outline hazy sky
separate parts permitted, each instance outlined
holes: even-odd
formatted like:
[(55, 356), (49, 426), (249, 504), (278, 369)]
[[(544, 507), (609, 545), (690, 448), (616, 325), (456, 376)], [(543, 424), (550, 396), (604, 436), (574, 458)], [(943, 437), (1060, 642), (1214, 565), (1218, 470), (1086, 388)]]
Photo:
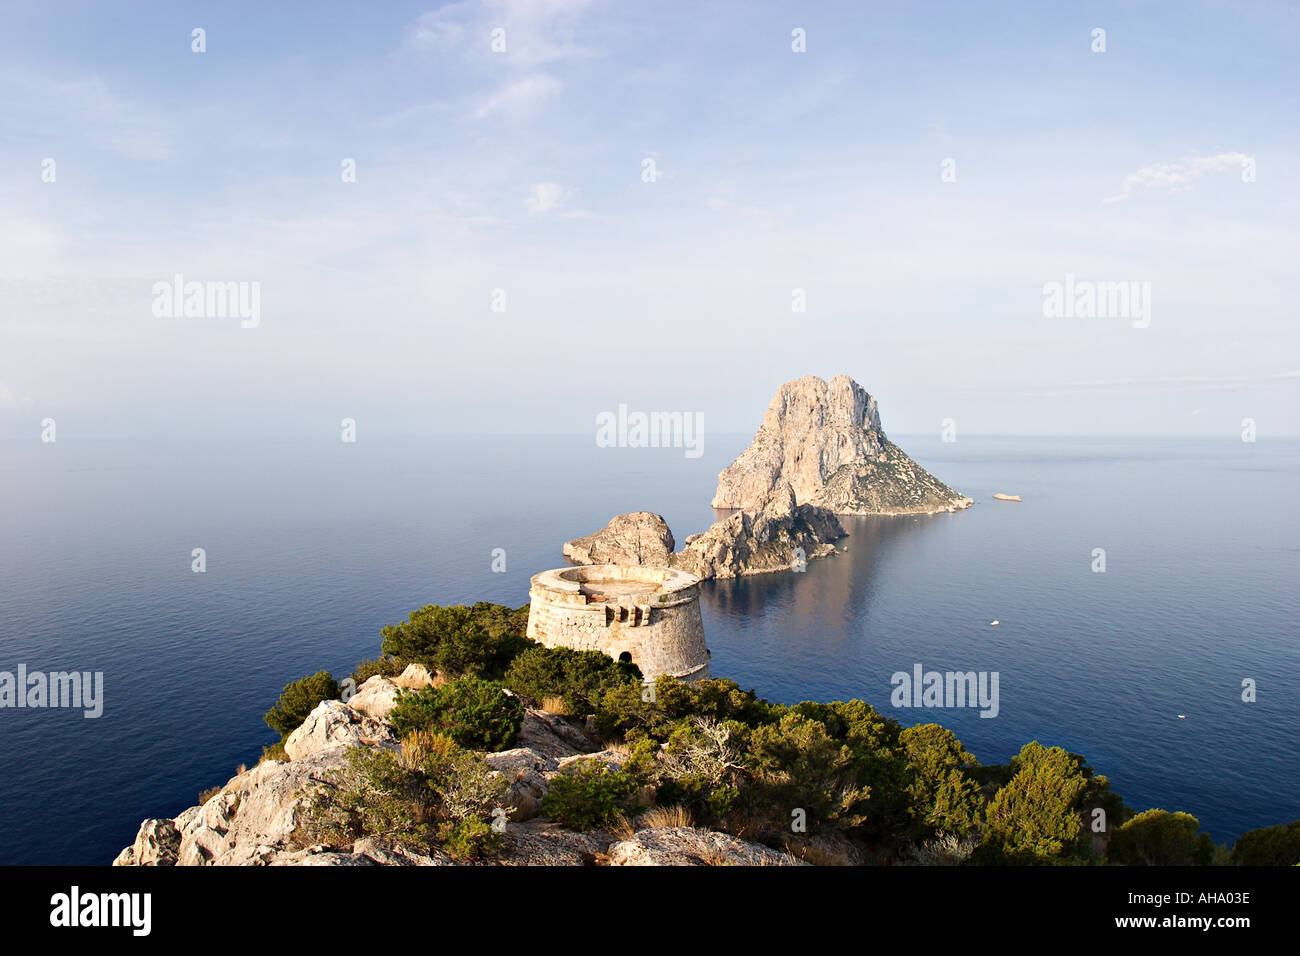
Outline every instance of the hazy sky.
[[(877, 397), (887, 432), (935, 432), (951, 417), (961, 433), (1238, 435), (1243, 417), (1257, 419), (1260, 437), (1300, 432), (1300, 109), (1300, 13), (1287, 3), (683, 3), (600, 0), (471, 0), (452, 4), (40, 3), (0, 7), (0, 436), (38, 439), (42, 417), (57, 419), (59, 440), (120, 435), (328, 435), (353, 416), (360, 432), (594, 432), (597, 413), (618, 408), (702, 412), (708, 430), (753, 432), (777, 384), (800, 375), (849, 373)], [(158, 317), (152, 287), (180, 273), (186, 281), (259, 283), (260, 324), (243, 329), (238, 316)], [(1150, 313), (1142, 317), (1046, 317), (1044, 284), (1148, 282)], [(194, 28), (205, 30), (206, 53), (192, 52)]]

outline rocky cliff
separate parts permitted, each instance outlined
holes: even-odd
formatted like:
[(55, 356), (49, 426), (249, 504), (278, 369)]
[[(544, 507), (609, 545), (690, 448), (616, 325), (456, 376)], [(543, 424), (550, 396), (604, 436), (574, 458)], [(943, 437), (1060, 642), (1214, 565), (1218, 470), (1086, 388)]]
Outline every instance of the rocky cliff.
[(651, 512), (638, 512), (617, 516), (602, 530), (564, 544), (564, 555), (575, 563), (669, 566), (690, 572), (703, 579), (737, 577), (799, 568), (808, 560), (834, 553), (833, 542), (847, 534), (833, 512), (813, 505), (798, 505), (789, 484), (783, 481), (760, 497), (755, 508), (738, 512), (712, 525), (707, 531), (689, 536), (681, 552), (672, 552), (674, 539), (664, 518)]
[(834, 541), (847, 534), (834, 513), (811, 504), (798, 505), (789, 483), (781, 482), (758, 502), (753, 511), (740, 511), (716, 523), (705, 532), (688, 538), (683, 549), (671, 556), (670, 565), (703, 578), (725, 578), (802, 568), (807, 560), (827, 556), (835, 551)]
[(847, 375), (836, 375), (829, 383), (813, 375), (783, 384), (771, 402), (763, 422), (749, 447), (719, 475), (719, 483), (712, 505), (716, 508), (756, 510), (782, 481), (789, 484), (798, 503), (819, 506), (837, 514), (860, 515), (885, 514), (924, 514), (953, 511), (970, 506), (972, 500), (953, 490), (918, 465), (884, 436), (875, 399)]
[[(112, 862), (116, 866), (448, 866), (457, 862), (436, 847), (420, 853), (375, 836), (365, 836), (346, 846), (326, 847), (304, 838), (303, 822), (312, 792), (332, 787), (346, 766), (350, 747), (395, 748), (398, 740), (387, 718), (401, 686), (421, 686), (420, 675), (409, 668), (398, 680), (371, 676), (349, 701), (323, 700), (285, 743), (286, 760), (265, 760), (252, 769), (242, 769), (204, 802), (173, 817), (144, 820), (133, 843)], [(571, 831), (539, 815), (550, 782), (575, 760), (600, 760), (617, 770), (624, 758), (560, 716), (528, 707), (515, 747), (481, 757), (488, 768), (508, 785), (505, 808), (508, 815), (500, 853), (489, 861), (497, 865), (699, 865), (704, 863), (742, 865), (796, 865), (800, 862), (788, 854), (704, 828), (629, 824), (631, 832)]]

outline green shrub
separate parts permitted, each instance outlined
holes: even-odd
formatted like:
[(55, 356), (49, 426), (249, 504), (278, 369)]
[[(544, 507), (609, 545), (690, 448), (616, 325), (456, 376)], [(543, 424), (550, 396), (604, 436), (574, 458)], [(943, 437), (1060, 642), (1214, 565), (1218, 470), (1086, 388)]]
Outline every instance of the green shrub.
[(733, 721), (752, 727), (772, 722), (783, 710), (758, 697), (753, 691), (744, 691), (734, 682), (723, 678), (686, 683), (662, 674), (650, 689), (634, 684), (623, 684), (612, 688), (603, 695), (596, 709), (596, 727), (601, 736), (612, 739), (626, 739), (629, 734), (639, 733), (661, 742), (666, 742), (675, 729), (694, 716), (711, 717), (720, 721)]
[(988, 864), (1078, 862), (1085, 854), (1082, 842), (1089, 835), (1082, 826), (1080, 802), (1087, 790), (1089, 782), (1079, 757), (1058, 747), (1046, 748), (1035, 741), (1025, 745), (1011, 763), (1015, 775), (994, 796), (987, 809), (982, 843), (972, 856), (975, 862)]
[(1210, 866), (1216, 848), (1208, 834), (1197, 834), (1201, 824), (1195, 817), (1182, 812), (1170, 813), (1156, 808), (1139, 814), (1112, 831), (1107, 850), (1107, 857), (1111, 863), (1130, 866)]
[(1300, 864), (1300, 820), (1291, 823), (1253, 830), (1243, 834), (1232, 848), (1230, 860), (1233, 864), (1244, 866), (1290, 866)]
[(872, 792), (862, 782), (852, 749), (831, 736), (821, 722), (792, 711), (782, 716), (778, 722), (757, 728), (751, 736), (749, 761), (753, 772), (755, 795), (761, 803), (780, 810), (776, 817), (788, 826), (789, 812), (794, 809), (804, 810), (811, 833), (815, 824), (825, 824), (840, 829), (856, 826), (865, 819), (866, 803)]
[(376, 659), (364, 660), (356, 665), (351, 676), (358, 689), (369, 678), (377, 675), (391, 678), (400, 674), (406, 665), (397, 658), (382, 656)]
[[(695, 717), (676, 729), (662, 751), (647, 738), (640, 739), (634, 746), (625, 768), (641, 781), (647, 778), (657, 784), (656, 799), (660, 805), (680, 805), (701, 819), (722, 818), (732, 811), (739, 801), (741, 788), (748, 782), (744, 767), (743, 742), (747, 728), (736, 721), (720, 722), (711, 717)], [(647, 768), (647, 757), (658, 756)]]
[(285, 686), (277, 702), (264, 717), (265, 722), (285, 739), (300, 725), (321, 701), (335, 699), (340, 695), (337, 683), (328, 672), (323, 670)]
[(687, 715), (709, 718), (719, 721), (732, 721), (752, 727), (773, 723), (784, 709), (761, 698), (752, 690), (742, 690), (737, 683), (729, 679), (713, 678), (684, 685), (690, 696)]
[(304, 828), (311, 841), (337, 847), (348, 846), (361, 836), (373, 836), (398, 845), (421, 851), (429, 848), (437, 821), (435, 792), (403, 763), (400, 756), (386, 749), (354, 747), (347, 750), (347, 768), (331, 773), (328, 784), (318, 789), (306, 806)]
[(961, 837), (977, 827), (983, 800), (980, 787), (967, 771), (978, 764), (952, 732), (936, 724), (924, 724), (902, 730), (900, 737), (906, 756), (908, 777), (906, 791), (909, 801), (909, 812), (918, 827), (918, 838), (940, 833)]
[(1095, 772), (1093, 768), (1087, 765), (1083, 756), (1078, 754), (1071, 754), (1078, 762), (1085, 781), (1084, 791), (1076, 803), (1081, 819), (1088, 831), (1082, 843), (1085, 855), (1092, 855), (1091, 835), (1097, 809), (1103, 810), (1107, 829), (1112, 832), (1134, 816), (1134, 810), (1126, 805), (1120, 796), (1111, 790), (1108, 778)]
[[(437, 797), (440, 813), (449, 820), (464, 821), (490, 818), (495, 810), (503, 809), (509, 795), (509, 786), (503, 777), (488, 767), (479, 754), (462, 749), (443, 734), (426, 734), (450, 745), (435, 761), (426, 760), (419, 765), (420, 771)], [(411, 737), (425, 736), (418, 733)]]
[(824, 703), (804, 701), (791, 708), (792, 713), (821, 723), (830, 739), (847, 747), (851, 754), (853, 786), (870, 790), (870, 802), (856, 807), (861, 819), (857, 825), (866, 836), (881, 844), (896, 844), (905, 840), (908, 831), (913, 828), (912, 805), (907, 788), (912, 779), (907, 766), (907, 752), (901, 738), (902, 730), (897, 721), (880, 713), (864, 701), (854, 699)]
[(639, 785), (652, 785), (658, 780), (661, 754), (661, 746), (649, 737), (640, 736), (626, 742), (630, 745), (623, 764), (623, 769), (634, 777)]
[(627, 684), (640, 686), (641, 676), (639, 669), (630, 663), (616, 661), (600, 651), (579, 651), (564, 647), (550, 648), (538, 645), (524, 651), (512, 661), (505, 673), (503, 683), (515, 692), (539, 702), (546, 698), (561, 697), (573, 712), (583, 714), (591, 712), (606, 692), (615, 687)]
[(477, 750), (494, 751), (508, 748), (516, 741), (526, 709), (518, 697), (505, 692), (500, 684), (475, 678), (463, 678), (440, 687), (426, 687), (416, 692), (402, 692), (388, 718), (398, 733), (404, 736), (416, 730), (432, 730), (445, 734), (461, 746)]
[(470, 607), (430, 605), (411, 612), (406, 622), (382, 628), (382, 654), (403, 663), (416, 662), (449, 675), (499, 678), (514, 657), (535, 643), (524, 636), (527, 622), (527, 608), (511, 609), (498, 605), (481, 602)]
[(461, 820), (449, 821), (443, 824), (439, 831), (439, 838), (443, 848), (452, 858), (461, 861), (478, 860), (496, 853), (503, 845), (503, 838), (491, 825), (477, 818), (470, 818)]
[(369, 836), (425, 852), (437, 841), (454, 840), (457, 853), (487, 853), (497, 844), (491, 839), (482, 839), (473, 823), (481, 823), (508, 797), (508, 785), (499, 775), (493, 774), (478, 755), (465, 751), (445, 735), (418, 730), (405, 737), (398, 752), (357, 746), (347, 751), (347, 768), (332, 773), (326, 785), (319, 788), (307, 805), (305, 827), (312, 840), (333, 846), (348, 845), (361, 836)]
[(631, 775), (623, 771), (615, 771), (598, 759), (584, 759), (568, 764), (562, 773), (551, 780), (541, 806), (542, 814), (573, 830), (591, 830), (609, 824), (622, 807), (624, 802), (637, 788), (636, 782)]

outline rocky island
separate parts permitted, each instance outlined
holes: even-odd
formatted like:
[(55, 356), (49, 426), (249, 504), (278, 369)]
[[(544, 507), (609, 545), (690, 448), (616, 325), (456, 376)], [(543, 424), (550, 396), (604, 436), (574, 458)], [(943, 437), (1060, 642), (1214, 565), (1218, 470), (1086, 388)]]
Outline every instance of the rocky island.
[(837, 375), (828, 382), (811, 375), (781, 385), (771, 402), (764, 419), (750, 446), (721, 473), (712, 507), (724, 509), (756, 509), (781, 481), (789, 484), (799, 504), (813, 504), (840, 515), (895, 515), (949, 512), (969, 507), (973, 500), (958, 493), (915, 463), (886, 437), (882, 429), (876, 400), (847, 375)]
[(578, 565), (609, 564), (639, 566), (667, 566), (675, 547), (675, 539), (665, 519), (654, 512), (641, 511), (616, 516), (602, 529), (590, 535), (566, 542), (563, 546), (563, 556)]
[(702, 579), (729, 578), (801, 568), (808, 560), (835, 553), (834, 542), (848, 534), (834, 514), (819, 506), (796, 503), (792, 487), (782, 481), (758, 501), (755, 508), (739, 511), (715, 523), (707, 531), (688, 536), (681, 551), (673, 552), (674, 538), (664, 518), (651, 512), (637, 512), (616, 516), (604, 528), (588, 536), (567, 542), (562, 550), (566, 558), (578, 565), (612, 564), (636, 566), (664, 566), (686, 571)]

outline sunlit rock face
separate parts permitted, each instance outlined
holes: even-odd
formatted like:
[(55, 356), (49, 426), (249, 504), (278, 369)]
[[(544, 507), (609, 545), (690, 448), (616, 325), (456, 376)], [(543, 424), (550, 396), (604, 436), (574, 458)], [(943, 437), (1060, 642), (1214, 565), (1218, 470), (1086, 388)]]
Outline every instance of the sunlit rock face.
[(713, 508), (759, 510), (781, 481), (789, 484), (798, 503), (816, 505), (837, 514), (858, 515), (887, 514), (924, 514), (954, 511), (973, 503), (916, 464), (884, 435), (875, 399), (847, 375), (836, 375), (829, 383), (812, 375), (781, 385), (769, 406), (763, 422), (749, 447), (720, 474)]

